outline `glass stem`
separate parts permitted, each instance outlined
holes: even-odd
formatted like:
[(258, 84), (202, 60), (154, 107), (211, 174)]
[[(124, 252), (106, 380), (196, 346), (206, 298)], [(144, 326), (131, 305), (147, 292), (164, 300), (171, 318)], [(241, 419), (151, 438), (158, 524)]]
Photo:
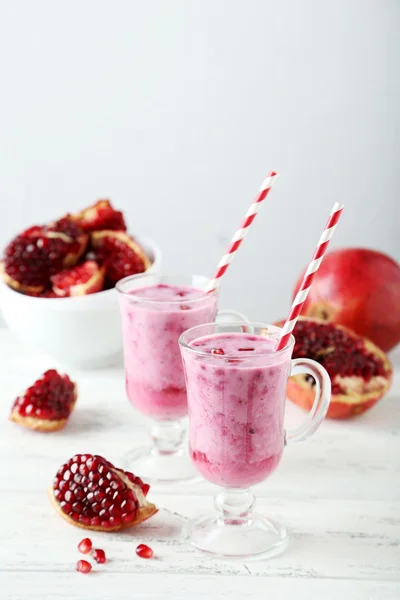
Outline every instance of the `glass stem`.
[(215, 497), (215, 505), (218, 515), (219, 520), (226, 525), (250, 525), (252, 518), (252, 513), (255, 502), (255, 496), (251, 490), (247, 489), (225, 489)]
[(169, 455), (174, 454), (180, 451), (185, 432), (184, 429), (179, 421), (157, 421), (155, 425), (151, 429), (151, 435), (154, 445), (152, 450), (153, 454), (164, 455)]

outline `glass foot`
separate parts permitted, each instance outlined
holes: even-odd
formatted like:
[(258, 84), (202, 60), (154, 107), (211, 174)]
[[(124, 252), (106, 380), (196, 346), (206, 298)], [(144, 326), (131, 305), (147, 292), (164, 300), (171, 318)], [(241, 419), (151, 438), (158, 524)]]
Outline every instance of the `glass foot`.
[(167, 484), (175, 482), (183, 482), (194, 479), (199, 479), (199, 475), (194, 468), (187, 453), (181, 449), (171, 453), (160, 453), (156, 449), (149, 447), (145, 447), (132, 450), (122, 457), (121, 464), (124, 469), (130, 471), (139, 476), (147, 483), (152, 484)]
[(288, 540), (286, 529), (274, 521), (260, 515), (253, 514), (251, 519), (245, 523), (233, 520), (229, 523), (215, 515), (210, 517), (202, 517), (188, 522), (182, 532), (182, 540), (200, 549), (221, 558), (238, 559), (248, 559), (269, 558), (283, 552), (287, 548)]

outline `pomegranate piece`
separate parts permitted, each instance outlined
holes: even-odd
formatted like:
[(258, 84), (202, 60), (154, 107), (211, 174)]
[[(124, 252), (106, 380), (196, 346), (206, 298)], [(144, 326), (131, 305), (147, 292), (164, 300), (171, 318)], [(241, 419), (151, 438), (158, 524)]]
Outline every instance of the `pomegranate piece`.
[(88, 561), (84, 560), (79, 560), (76, 565), (76, 570), (79, 572), (86, 574), (90, 572), (92, 568), (91, 564)]
[[(321, 320), (300, 317), (294, 330), (295, 342), (293, 353), (293, 358), (310, 358), (318, 362), (325, 367), (330, 377), (332, 385), (332, 394), (327, 416), (331, 418), (346, 418), (364, 412), (373, 406), (389, 389), (392, 379), (392, 366), (383, 351), (370, 341), (341, 326), (327, 323)], [(314, 388), (315, 383), (311, 375), (301, 374), (289, 378), (287, 393), (288, 398), (309, 411), (312, 407), (315, 395)], [(277, 324), (282, 326), (283, 322)]]
[[(362, 248), (348, 248), (327, 253), (319, 269), (315, 274), (312, 285), (302, 311), (303, 316), (314, 317), (345, 326), (362, 336), (368, 338), (386, 352), (390, 350), (400, 342), (400, 265), (386, 255), (376, 251)], [(301, 283), (301, 277), (296, 285), (295, 295)]]
[(50, 233), (54, 232), (59, 234), (63, 234), (74, 241), (77, 245), (75, 252), (67, 258), (64, 264), (72, 266), (77, 263), (80, 258), (84, 253), (87, 247), (89, 239), (89, 235), (76, 223), (71, 218), (69, 214), (56, 222), (50, 224), (46, 227), (46, 231)]
[(212, 348), (210, 352), (215, 355), (225, 355), (225, 353), (223, 349), (221, 348)]
[(84, 230), (88, 232), (102, 230), (113, 230), (126, 231), (126, 224), (122, 212), (114, 210), (109, 200), (104, 199), (98, 201), (93, 205), (76, 214), (72, 215), (71, 218)]
[(121, 279), (127, 276), (144, 272), (152, 265), (144, 251), (134, 239), (126, 233), (121, 231), (116, 231), (106, 230), (104, 231), (96, 231), (91, 234), (91, 242), (93, 247), (97, 252), (104, 267), (105, 267), (108, 280), (114, 284)]
[(78, 545), (78, 549), (81, 553), (86, 554), (88, 554), (92, 549), (92, 540), (91, 542), (90, 538), (84, 538)]
[[(20, 292), (31, 294), (39, 294), (49, 287), (49, 280), (52, 275), (66, 266), (71, 266), (77, 263), (87, 244), (88, 236), (78, 227), (66, 218), (49, 226), (33, 226), (16, 237), (9, 243), (4, 252), (3, 279), (7, 285)], [(64, 232), (68, 226), (76, 229), (67, 229), (77, 237), (72, 237)]]
[(100, 549), (94, 549), (92, 552), (92, 556), (95, 561), (99, 564), (104, 564), (106, 561), (106, 556), (104, 550)]
[(73, 268), (64, 270), (52, 276), (51, 280), (53, 287), (53, 291), (57, 297), (89, 295), (100, 291), (103, 289), (105, 273), (105, 269), (92, 260), (89, 260)]
[(144, 544), (139, 544), (136, 549), (136, 552), (139, 557), (143, 558), (148, 559), (152, 557), (154, 553), (153, 551), (148, 545)]
[(59, 515), (69, 523), (88, 530), (107, 531), (116, 531), (134, 526), (149, 518), (157, 512), (157, 508), (147, 500), (143, 489), (146, 485), (142, 480), (131, 473), (118, 469), (103, 457), (89, 454), (77, 454), (59, 468), (49, 493), (50, 498)]
[(67, 375), (61, 375), (55, 370), (48, 370), (30, 387), (14, 401), (9, 420), (33, 430), (44, 432), (50, 432), (58, 430), (64, 427), (74, 407), (77, 397), (77, 389), (75, 383), (71, 381)]

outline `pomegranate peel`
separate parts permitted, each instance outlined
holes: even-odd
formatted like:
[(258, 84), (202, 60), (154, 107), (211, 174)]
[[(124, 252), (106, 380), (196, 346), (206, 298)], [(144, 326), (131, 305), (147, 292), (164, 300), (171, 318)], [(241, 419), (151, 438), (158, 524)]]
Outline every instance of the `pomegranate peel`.
[[(301, 358), (305, 357), (315, 360), (324, 366), (328, 372), (332, 383), (332, 395), (327, 417), (340, 419), (354, 416), (366, 411), (380, 400), (390, 387), (392, 379), (392, 368), (389, 360), (383, 351), (369, 340), (358, 335), (343, 326), (327, 323), (322, 320), (300, 317), (294, 330), (295, 344), (292, 358)], [(288, 378), (287, 397), (295, 403), (309, 411), (312, 407), (315, 399), (314, 380), (306, 374), (300, 374)], [(276, 324), (282, 327), (283, 321)]]
[(144, 272), (151, 266), (151, 262), (142, 248), (133, 238), (126, 233), (122, 231), (103, 230), (91, 232), (91, 243), (94, 249), (97, 250), (101, 260), (106, 269), (107, 278), (114, 283), (127, 276)]
[(51, 279), (54, 294), (59, 297), (87, 295), (101, 291), (103, 289), (105, 274), (105, 269), (92, 260), (89, 260), (73, 268), (64, 270), (52, 276)]
[(66, 375), (60, 375), (56, 370), (48, 370), (37, 381), (15, 400), (9, 418), (13, 422), (32, 430), (46, 433), (56, 431), (61, 429), (65, 426), (77, 400), (77, 385)]
[(48, 491), (50, 500), (59, 515), (66, 521), (71, 524), (86, 530), (111, 532), (129, 528), (139, 524), (146, 520), (158, 512), (156, 506), (148, 501), (142, 489), (143, 483), (141, 479), (136, 477), (131, 473), (116, 468), (108, 461), (100, 456), (87, 454), (77, 455), (61, 466), (56, 475), (53, 484)]

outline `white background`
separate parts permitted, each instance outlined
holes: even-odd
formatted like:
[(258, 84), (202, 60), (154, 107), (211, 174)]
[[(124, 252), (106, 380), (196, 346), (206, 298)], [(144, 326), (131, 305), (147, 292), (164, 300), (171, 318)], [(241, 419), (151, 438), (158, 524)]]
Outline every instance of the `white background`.
[(272, 167), (282, 173), (224, 281), (222, 304), (247, 311), (255, 319), (270, 321), (286, 314), (294, 279), (309, 259), (334, 200), (342, 201), (346, 208), (331, 246), (362, 245), (380, 249), (399, 259), (400, 117), (400, 2), (396, 0), (277, 1), (259, 0), (108, 0), (30, 1), (0, 0), (0, 158), (1, 246), (21, 228), (79, 209), (99, 197), (110, 196), (118, 207), (126, 211), (132, 232), (154, 237), (163, 248), (167, 266), (174, 270), (195, 271), (210, 274), (266, 174)]

